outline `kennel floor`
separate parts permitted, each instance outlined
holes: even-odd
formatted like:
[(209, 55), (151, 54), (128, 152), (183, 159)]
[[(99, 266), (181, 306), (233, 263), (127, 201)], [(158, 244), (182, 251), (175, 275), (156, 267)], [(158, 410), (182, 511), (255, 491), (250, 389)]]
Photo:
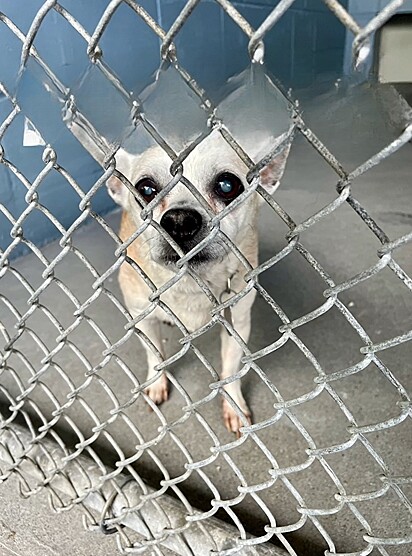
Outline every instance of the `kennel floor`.
[[(211, 448), (216, 442), (193, 414), (182, 420), (187, 399), (172, 385), (169, 401), (153, 413), (141, 395), (123, 412), (139, 431), (140, 440), (123, 418), (114, 419), (106, 428), (125, 457), (136, 455), (136, 445), (156, 438), (163, 419), (169, 423), (181, 421), (150, 448), (172, 478), (185, 475), (188, 458), (176, 442), (176, 436), (195, 462), (211, 456)], [(352, 208), (345, 203), (302, 233), (299, 240), (337, 284), (377, 263), (380, 243)], [(410, 231), (412, 220), (412, 145), (408, 145), (353, 182), (352, 193), (392, 240)], [(375, 343), (401, 334), (411, 329), (412, 301), (409, 289), (387, 267), (339, 296)], [(302, 136), (294, 144), (285, 177), (274, 198), (298, 224), (335, 199), (337, 176)], [(324, 304), (326, 283), (296, 250), (260, 275), (259, 281), (292, 321)], [(362, 359), (360, 338), (335, 307), (295, 331), (327, 374), (351, 367)], [(396, 388), (375, 365), (330, 384), (360, 426), (387, 421), (400, 413)], [(232, 463), (222, 454), (202, 469), (225, 500), (237, 497), (242, 480), (249, 485), (267, 482), (272, 465), (252, 437), (227, 453)], [(281, 348), (256, 361), (283, 400), (295, 400), (314, 390), (317, 370), (290, 340)], [(319, 448), (341, 444), (350, 439), (349, 421), (332, 396), (324, 389), (318, 396), (293, 406), (293, 413)], [(316, 129), (316, 109), (312, 115), (315, 131), (346, 168), (352, 169), (388, 143), (387, 131), (362, 128), (355, 118), (332, 127)], [(359, 441), (350, 447), (324, 457), (349, 494), (369, 493), (381, 489), (383, 469)], [(295, 466), (307, 461), (308, 442), (286, 415), (270, 426), (260, 429), (256, 434), (269, 450), (281, 468)], [(410, 471), (411, 423), (408, 419), (398, 425), (367, 434), (368, 441), (382, 457), (391, 476), (407, 476)], [(114, 404), (98, 377), (103, 378), (123, 404), (130, 400), (132, 383), (120, 366), (112, 361), (102, 368), (81, 395), (99, 418), (105, 420)], [(27, 545), (27, 530), (36, 527), (36, 520), (49, 520), (46, 507), (34, 504), (35, 520), (16, 521), (12, 516), (18, 506), (25, 512), (34, 501), (19, 500), (3, 491), (2, 521), (15, 520), (13, 536), (2, 527), (0, 554), (41, 554), (36, 547)], [(408, 512), (392, 492), (383, 498), (356, 504), (377, 535), (397, 537), (408, 531)], [(310, 508), (336, 508), (336, 484), (317, 460), (307, 468), (287, 476)], [(115, 244), (99, 224), (91, 220), (73, 235), (73, 243), (101, 274), (115, 262)], [(365, 531), (348, 507), (317, 518), (342, 553), (363, 549)], [(168, 369), (193, 402), (203, 399), (210, 391), (211, 374), (191, 350)], [(281, 321), (259, 295), (253, 309), (250, 348), (253, 353), (278, 340)], [(275, 416), (277, 398), (252, 369), (242, 380), (243, 391), (257, 424)], [(83, 302), (92, 295), (93, 276), (75, 254), (69, 252), (55, 268), (55, 275)], [(260, 214), (260, 262), (266, 261), (286, 246), (287, 227), (278, 215), (265, 205)], [(281, 526), (297, 522), (301, 518), (296, 500), (280, 479), (269, 488), (257, 492)], [(85, 312), (113, 343), (124, 335), (125, 318), (103, 292)], [(67, 337), (85, 356), (92, 367), (103, 360), (104, 343), (86, 320)], [(321, 556), (328, 544), (310, 519), (301, 529), (285, 536), (299, 555)], [(380, 352), (379, 356), (406, 389), (411, 388), (411, 341)], [(52, 282), (38, 299), (67, 328), (73, 321), (73, 302)], [(195, 508), (208, 511), (213, 492), (201, 476), (195, 470), (177, 485)], [(264, 536), (268, 518), (249, 494), (233, 508), (249, 533)], [(132, 336), (117, 351), (140, 382), (145, 379), (146, 369), (145, 354), (137, 338)], [(87, 367), (67, 345), (53, 359), (76, 387), (84, 383)], [(216, 397), (198, 408), (221, 445), (235, 440), (223, 427), (220, 398)], [(50, 349), (56, 345), (57, 330), (38, 308), (26, 322)], [(132, 464), (152, 487), (159, 488), (164, 475), (156, 462), (146, 451)], [(39, 286), (44, 265), (33, 253), (11, 262), (34, 287)], [(27, 292), (9, 271), (2, 279), (2, 291), (21, 312), (27, 310)], [(194, 342), (218, 372), (220, 345), (217, 326)], [(40, 378), (63, 404), (70, 390), (61, 373), (49, 370)], [(77, 402), (67, 411), (86, 439), (95, 423)], [(74, 548), (67, 543), (55, 550), (52, 537), (38, 533), (50, 554), (91, 554), (76, 538)], [(42, 352), (26, 332), (15, 345), (29, 357), (35, 369), (39, 369)], [(106, 435), (101, 433), (92, 445), (106, 463), (113, 464), (119, 457)], [(180, 349), (178, 329), (163, 326), (165, 348), (168, 356)], [(410, 243), (393, 253), (396, 261), (412, 277), (412, 247)], [(39, 387), (30, 394), (49, 419), (54, 406)], [(68, 445), (79, 440), (67, 422), (61, 418), (56, 427)], [(103, 285), (121, 300), (116, 272)], [(41, 249), (50, 261), (61, 249), (56, 240)], [(119, 226), (120, 213), (116, 211), (103, 217), (115, 231)], [(26, 385), (30, 372), (16, 359), (12, 361)], [(3, 376), (6, 388), (16, 395), (19, 391), (14, 380)], [(390, 556), (405, 555), (405, 546), (387, 548)], [(7, 329), (12, 331), (15, 319), (9, 312), (3, 320)], [(220, 509), (217, 516), (230, 521), (226, 512)], [(81, 531), (80, 519), (72, 527), (72, 531)], [(243, 477), (233, 472), (236, 465)]]

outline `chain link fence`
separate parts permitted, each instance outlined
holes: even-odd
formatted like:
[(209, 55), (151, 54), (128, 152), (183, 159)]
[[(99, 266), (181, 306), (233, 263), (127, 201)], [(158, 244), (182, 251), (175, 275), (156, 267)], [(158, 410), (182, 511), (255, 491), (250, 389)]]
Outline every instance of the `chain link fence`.
[[(403, 148), (410, 149), (412, 118), (408, 109), (400, 135), (349, 172), (309, 127), (297, 103), (284, 92), (293, 115), (290, 130), (257, 162), (245, 151), (221, 111), (181, 65), (174, 41), (199, 5), (199, 0), (189, 0), (167, 32), (134, 0), (111, 0), (92, 35), (56, 0), (45, 1), (25, 34), (2, 12), (0, 21), (22, 44), (17, 94), (0, 85), (10, 110), (0, 127), (1, 144), (21, 112), (31, 117), (30, 98), (20, 92), (35, 75), (61, 109), (62, 117), (76, 135), (75, 124), (88, 130), (91, 151), (98, 151), (104, 169), (92, 188), (86, 192), (65, 168), (51, 129), (38, 129), (45, 138), (42, 167), (33, 181), (26, 179), (23, 161), (13, 161), (1, 145), (0, 162), (21, 183), (27, 207), (20, 215), (12, 214), (6, 203), (0, 205), (1, 212), (10, 225), (10, 242), (0, 256), (1, 348), (0, 479), (17, 474), (24, 497), (47, 488), (52, 509), (59, 512), (81, 504), (88, 529), (116, 534), (120, 553), (185, 554), (351, 554), (411, 555), (410, 502), (410, 397), (402, 381), (411, 360), (402, 368), (391, 368), (382, 355), (394, 348), (409, 349), (412, 331), (406, 328), (377, 342), (366, 330), (350, 296), (353, 291), (385, 273), (409, 295), (412, 285), (404, 252), (412, 240), (412, 231), (391, 239), (355, 195), (352, 185)], [(94, 103), (81, 110), (78, 91), (68, 90), (32, 45), (50, 11), (63, 18), (81, 38), (91, 62), (91, 86), (99, 82), (113, 105), (121, 101), (126, 119), (118, 124), (145, 134), (171, 158), (170, 184), (143, 209), (144, 225), (123, 242), (115, 231), (117, 216), (104, 217), (93, 211), (93, 197), (115, 175), (141, 201), (133, 186), (115, 162), (117, 129), (92, 126)], [(201, 246), (181, 256), (175, 277), (158, 288), (126, 251), (128, 247), (150, 225), (168, 241), (172, 240), (154, 220), (152, 209), (180, 182), (201, 202), (205, 202), (185, 175), (185, 161), (215, 130), (247, 166), (249, 189), (217, 216), (212, 213), (209, 231)], [(140, 18), (159, 39), (163, 68), (177, 76), (179, 85), (200, 101), (206, 124), (182, 150), (174, 148), (143, 100), (129, 94), (107, 64), (99, 43), (120, 4), (129, 6), (131, 17)], [(305, 218), (295, 218), (259, 185), (259, 172), (292, 141), (302, 138), (334, 174), (334, 198)], [(173, 384), (172, 399), (159, 407), (146, 395), (145, 367), (139, 341), (155, 346), (138, 328), (145, 314), (131, 315), (123, 305), (114, 279), (121, 265), (129, 265), (147, 284), (151, 311), (160, 306), (177, 325), (176, 350), (155, 368)], [(251, 195), (260, 195), (268, 215), (287, 229), (285, 246), (254, 267), (219, 227), (224, 218)], [(342, 208), (347, 207), (380, 246), (367, 248), (374, 258), (360, 262), (357, 272), (338, 280), (320, 251), (308, 247), (307, 234), (331, 220), (336, 229)], [(190, 258), (220, 234), (244, 270), (245, 286), (222, 302), (190, 264)], [(265, 273), (293, 259), (308, 268), (318, 284), (309, 308), (288, 314), (280, 294), (265, 282)], [(210, 321), (190, 334), (161, 297), (187, 274), (211, 301)], [(278, 332), (263, 336), (263, 345), (247, 346), (232, 325), (229, 311), (253, 289), (258, 293), (257, 308), (276, 320)], [(355, 69), (371, 53), (373, 36), (403, 3), (398, 0), (390, 2), (362, 28), (337, 0), (323, 2), (353, 35), (353, 56)], [(254, 29), (230, 0), (215, 0), (248, 38), (248, 51), (253, 67), (263, 67), (265, 36), (277, 32), (277, 23), (295, 0), (281, 0), (258, 29)], [(312, 350), (305, 338), (329, 313), (345, 325), (347, 331), (332, 341), (334, 351), (349, 350), (346, 332), (357, 351), (350, 365), (337, 367), (326, 359), (321, 345)], [(41, 185), (58, 173), (78, 197), (79, 215), (66, 230), (42, 202)], [(215, 331), (223, 326), (242, 346), (241, 368), (231, 379), (220, 379), (210, 352), (217, 341)], [(272, 413), (262, 416), (257, 409), (251, 424), (223, 386), (252, 376), (249, 398), (253, 411), (253, 395), (260, 386)], [(59, 242), (41, 248), (25, 237), (24, 226), (39, 211), (62, 234)], [(220, 397), (228, 401), (242, 424), (239, 437), (232, 436), (214, 419)], [(288, 391), (282, 349), (293, 347), (293, 366), (301, 368), (301, 389)], [(359, 378), (369, 372), (371, 408), (358, 396)], [(356, 244), (341, 235), (339, 246), (347, 260), (356, 256)], [(31, 252), (27, 257), (12, 259), (22, 243)], [(300, 297), (292, 276), (287, 277), (296, 298)], [(97, 254), (97, 237), (104, 237), (104, 249)], [(349, 384), (350, 395), (342, 395), (341, 386)], [(273, 356), (271, 370), (264, 364), (268, 356)], [(403, 430), (404, 436), (390, 436), (394, 430)], [(389, 406), (382, 402), (378, 391), (382, 391)]]

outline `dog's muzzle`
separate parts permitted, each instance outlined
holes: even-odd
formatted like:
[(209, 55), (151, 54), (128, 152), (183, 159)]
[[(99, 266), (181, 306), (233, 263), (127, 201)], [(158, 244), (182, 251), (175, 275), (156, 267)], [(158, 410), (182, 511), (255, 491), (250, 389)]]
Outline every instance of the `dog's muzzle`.
[[(179, 246), (185, 254), (192, 250), (206, 235), (206, 224), (203, 216), (196, 210), (189, 208), (175, 208), (167, 211), (160, 220), (160, 224), (163, 228)], [(180, 258), (178, 254), (165, 240), (158, 257), (158, 262), (168, 265), (176, 263)], [(191, 258), (189, 264), (196, 265), (208, 262), (214, 257), (209, 247), (206, 247)]]

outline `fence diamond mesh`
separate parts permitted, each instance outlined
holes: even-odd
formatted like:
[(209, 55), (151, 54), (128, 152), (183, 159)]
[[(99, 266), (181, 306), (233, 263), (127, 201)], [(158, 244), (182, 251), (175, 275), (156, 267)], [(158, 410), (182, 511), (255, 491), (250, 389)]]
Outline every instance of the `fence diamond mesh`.
[[(282, 0), (255, 30), (231, 1), (214, 2), (247, 35), (251, 70), (289, 110), (285, 125), (273, 135), (263, 157), (256, 159), (236, 132), (236, 123), (243, 115), (230, 112), (235, 95), (217, 105), (180, 63), (175, 41), (198, 8), (199, 0), (188, 1), (168, 31), (134, 0), (111, 0), (92, 33), (57, 0), (46, 0), (25, 33), (4, 13), (0, 13), (2, 28), (22, 46), (16, 90), (0, 83), (7, 114), (0, 126), (0, 164), (17, 179), (25, 193), (26, 209), (16, 215), (5, 200), (0, 209), (10, 228), (10, 241), (0, 256), (1, 346), (0, 478), (16, 474), (24, 497), (47, 488), (52, 509), (59, 512), (81, 504), (87, 528), (115, 534), (120, 553), (235, 554), (295, 554), (398, 555), (411, 553), (410, 502), (410, 398), (407, 391), (408, 354), (401, 359), (384, 357), (393, 349), (408, 350), (412, 336), (407, 300), (412, 286), (409, 246), (412, 232), (389, 236), (368, 210), (368, 198), (355, 187), (367, 173), (375, 175), (412, 140), (412, 115), (406, 108), (402, 131), (350, 171), (315, 134), (292, 96), (274, 86), (264, 73), (265, 37), (274, 32), (283, 13), (293, 8), (294, 0)], [(122, 3), (159, 38), (162, 63), (157, 86), (165, 85), (157, 97), (150, 88), (140, 97), (129, 92), (106, 61), (100, 42)], [(273, 197), (260, 184), (261, 172), (292, 143), (301, 139), (300, 148), (316, 153), (315, 164), (322, 166), (332, 187), (319, 206), (299, 213), (280, 192)], [(249, 188), (217, 215), (187, 176), (185, 161), (200, 149), (215, 132), (245, 165)], [(83, 42), (91, 64), (76, 87), (68, 87), (33, 46), (49, 13), (63, 19)], [(209, 215), (209, 230), (201, 242), (185, 254), (153, 217), (153, 211), (166, 195), (182, 184)], [(104, 168), (89, 191), (71, 175), (59, 146), (52, 108), (46, 122), (37, 123), (31, 92), (36, 85), (46, 89), (61, 118)], [(171, 160), (167, 186), (147, 205), (119, 161), (119, 141), (125, 150), (159, 146)], [(266, 212), (266, 237), (259, 264), (253, 264), (223, 230), (224, 219), (252, 196), (260, 196)], [(219, 296), (189, 261), (218, 237), (244, 273), (244, 284)], [(146, 229), (153, 229), (180, 254), (172, 278), (157, 286), (127, 249)], [(93, 208), (94, 197), (115, 177), (134, 195), (141, 209), (143, 225), (121, 240), (118, 234), (118, 215), (101, 216)], [(324, 0), (325, 5), (353, 35), (353, 62), (356, 69), (371, 53), (374, 34), (397, 12), (403, 1), (393, 0), (362, 28), (337, 0)], [(212, 306), (209, 321), (190, 332), (164, 300), (168, 291), (188, 276)], [(35, 179), (28, 180), (24, 160), (13, 160), (7, 149), (7, 133), (22, 115), (33, 121), (44, 141), (41, 166)], [(362, 299), (368, 307), (368, 286), (383, 275), (390, 285), (372, 302), (378, 304), (394, 291), (392, 302), (398, 322), (382, 324), (383, 339), (367, 331), (362, 315)], [(58, 174), (77, 197), (78, 216), (65, 228), (42, 200), (42, 185)], [(265, 326), (248, 345), (232, 323), (231, 311), (253, 290), (257, 295), (255, 311), (264, 313)], [(115, 279), (120, 268), (126, 267), (143, 279), (148, 291), (147, 310), (131, 314), (124, 304)], [(241, 367), (232, 377), (220, 378), (215, 345), (222, 327), (242, 349)], [(139, 326), (144, 318), (159, 307), (177, 327), (165, 333), (165, 357)], [(25, 226), (40, 212), (61, 234), (59, 241), (41, 248), (25, 236)], [(179, 126), (187, 141), (182, 145), (174, 134), (170, 90), (184, 97), (188, 116)], [(215, 414), (223, 397), (241, 424), (238, 436), (228, 433)], [(171, 400), (157, 406), (146, 391), (161, 375), (172, 384)], [(253, 423), (224, 387), (241, 380), (253, 414)], [(321, 250), (330, 241), (342, 255), (342, 269), (333, 269)], [(140, 342), (145, 343), (157, 358), (156, 375), (145, 380), (146, 365)], [(291, 265), (274, 289), (264, 276), (286, 264)], [(311, 278), (317, 286), (303, 293), (293, 270)], [(356, 232), (367, 235), (366, 250), (357, 253)], [(288, 360), (292, 362), (296, 384), (288, 383)], [(339, 224), (343, 210), (355, 233)], [(265, 400), (265, 413), (253, 403), (253, 395)], [(292, 304), (283, 299), (287, 286), (292, 290)], [(301, 171), (292, 146), (291, 165)], [(29, 255), (12, 258), (23, 245)], [(100, 90), (105, 106), (93, 101)], [(311, 232), (323, 234), (319, 247)], [(311, 330), (317, 340), (311, 345)]]

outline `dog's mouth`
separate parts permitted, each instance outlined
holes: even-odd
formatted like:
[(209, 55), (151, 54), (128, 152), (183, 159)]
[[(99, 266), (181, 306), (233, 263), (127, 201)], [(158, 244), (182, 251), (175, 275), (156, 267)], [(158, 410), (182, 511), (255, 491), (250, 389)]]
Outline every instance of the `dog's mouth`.
[[(206, 265), (215, 261), (222, 256), (220, 250), (208, 245), (203, 248), (203, 249), (196, 253), (188, 260), (187, 264), (193, 268)], [(156, 257), (156, 262), (167, 267), (175, 267), (181, 258), (181, 256), (175, 251), (171, 245), (165, 243), (159, 251)], [(199, 243), (194, 241), (188, 243), (181, 247), (184, 254), (188, 253)]]
[[(163, 251), (158, 258), (157, 262), (165, 266), (170, 267), (175, 267), (180, 259), (180, 255), (170, 246), (167, 246)], [(206, 247), (200, 251), (192, 256), (187, 264), (192, 267), (198, 267), (209, 263), (216, 259), (216, 258)], [(190, 249), (181, 249), (186, 253), (190, 251)]]

